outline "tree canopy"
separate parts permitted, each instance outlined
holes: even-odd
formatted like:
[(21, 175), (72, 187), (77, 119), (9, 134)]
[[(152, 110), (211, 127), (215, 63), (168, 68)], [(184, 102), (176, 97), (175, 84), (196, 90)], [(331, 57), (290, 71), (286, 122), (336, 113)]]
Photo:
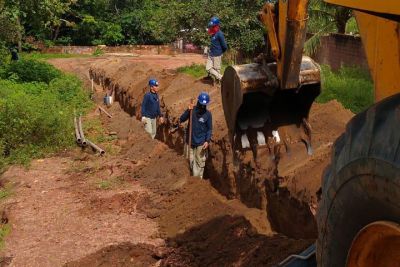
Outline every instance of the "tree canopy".
[[(102, 44), (111, 45), (134, 44), (162, 44), (169, 43), (181, 38), (197, 45), (205, 45), (209, 42), (206, 30), (207, 23), (212, 16), (220, 17), (222, 30), (225, 34), (229, 47), (249, 52), (262, 45), (264, 30), (256, 15), (266, 0), (194, 0), (190, 1), (184, 0), (0, 0), (0, 40), (4, 42), (21, 44), (24, 39), (30, 38), (52, 44), (96, 45)], [(346, 23), (351, 14), (348, 10), (340, 9), (323, 4), (321, 0), (312, 0), (310, 12), (311, 18), (310, 29), (318, 29), (324, 28), (335, 31), (332, 21), (336, 22), (336, 30), (342, 31), (343, 27), (342, 22)]]

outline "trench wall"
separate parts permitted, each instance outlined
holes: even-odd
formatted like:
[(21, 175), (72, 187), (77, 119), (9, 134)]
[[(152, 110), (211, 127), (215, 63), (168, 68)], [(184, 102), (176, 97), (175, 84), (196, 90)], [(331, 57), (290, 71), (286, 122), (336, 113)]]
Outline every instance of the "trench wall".
[[(200, 91), (208, 91), (211, 97), (212, 102), (209, 108), (213, 116), (213, 137), (209, 152), (208, 161), (206, 165), (205, 176), (220, 193), (230, 199), (237, 198), (249, 207), (267, 210), (269, 220), (275, 230), (290, 237), (301, 238), (312, 238), (316, 236), (316, 224), (307, 202), (302, 199), (294, 197), (288, 189), (282, 189), (279, 195), (270, 183), (277, 174), (277, 162), (271, 160), (262, 162), (261, 166), (257, 165), (250, 154), (244, 162), (233, 162), (233, 157), (227, 129), (222, 109), (220, 89), (190, 77), (184, 74), (179, 74), (173, 71), (162, 70), (157, 73), (153, 70), (146, 70), (144, 66), (136, 65), (125, 66), (120, 64), (107, 61), (90, 69), (90, 77), (106, 91), (114, 93), (115, 101), (119, 102), (123, 109), (133, 117), (140, 118), (140, 107), (143, 96), (147, 90), (146, 85), (149, 77), (158, 77), (162, 86), (159, 93), (162, 97), (160, 101), (162, 109), (166, 117), (166, 123), (158, 126), (156, 139), (163, 142), (178, 153), (182, 155), (184, 143), (184, 127), (179, 128), (176, 132), (171, 132), (172, 125), (176, 123), (179, 116), (185, 109), (190, 99), (196, 97)], [(293, 227), (292, 223), (295, 219), (301, 223), (301, 227)]]

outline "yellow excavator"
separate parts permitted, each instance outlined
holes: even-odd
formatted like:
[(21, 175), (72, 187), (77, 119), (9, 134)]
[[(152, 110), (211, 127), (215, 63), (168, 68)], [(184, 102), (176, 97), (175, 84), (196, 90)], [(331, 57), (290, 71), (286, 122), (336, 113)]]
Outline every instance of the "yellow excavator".
[[(318, 237), (316, 244), (316, 251), (312, 248), (307, 252), (294, 256), (283, 262), (280, 266), (316, 266), (298, 261), (307, 260), (314, 252), (318, 266), (347, 267), (387, 267), (400, 266), (400, 83), (400, 0), (325, 0), (326, 2), (353, 9), (356, 18), (374, 83), (376, 104), (354, 117), (348, 124), (345, 132), (336, 141), (333, 148), (331, 163), (322, 179), (322, 193), (317, 215)], [(255, 63), (228, 67), (225, 72), (221, 86), (224, 112), (233, 149), (239, 153), (248, 149), (256, 150), (270, 139), (276, 142), (283, 142), (288, 149), (290, 143), (301, 140), (306, 144), (308, 153), (312, 154), (311, 137), (311, 128), (307, 120), (310, 107), (320, 91), (320, 73), (318, 65), (309, 58), (302, 56), (306, 33), (308, 0), (281, 0), (266, 2), (259, 15), (260, 20), (266, 27), (268, 39), (268, 50), (257, 59)]]

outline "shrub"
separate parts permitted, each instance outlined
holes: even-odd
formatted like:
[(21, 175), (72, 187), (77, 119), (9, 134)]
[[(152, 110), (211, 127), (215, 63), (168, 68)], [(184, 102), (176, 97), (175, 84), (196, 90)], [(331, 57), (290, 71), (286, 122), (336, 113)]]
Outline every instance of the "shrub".
[(101, 28), (101, 39), (105, 41), (103, 42), (107, 45), (115, 45), (119, 44), (124, 40), (124, 36), (122, 33), (122, 29), (120, 25), (112, 23), (104, 22), (100, 22)]
[(6, 64), (8, 63), (10, 59), (9, 56), (10, 53), (6, 46), (6, 44), (4, 42), (0, 41), (0, 68), (1, 68)]
[(71, 37), (69, 36), (62, 36), (60, 37), (54, 42), (58, 45), (68, 45), (72, 44), (73, 41)]
[(3, 78), (8, 78), (13, 77), (13, 79), (22, 82), (43, 82), (48, 83), (53, 79), (61, 77), (62, 73), (51, 65), (47, 63), (39, 61), (27, 59), (28, 60), (18, 60), (20, 61), (13, 62), (7, 66), (4, 73), (2, 74)]
[(97, 47), (96, 48), (92, 55), (98, 57), (96, 56), (100, 56), (104, 54), (104, 52), (101, 48)]
[[(51, 152), (63, 147), (73, 144), (74, 138), (73, 122), (74, 110), (80, 112), (84, 112), (91, 104), (87, 94), (82, 89), (82, 85), (79, 79), (73, 76), (60, 74), (55, 68), (50, 65), (45, 65), (44, 69), (48, 69), (50, 74), (48, 76), (38, 75), (40, 82), (36, 81), (30, 83), (8, 80), (0, 80), (0, 169), (9, 163), (27, 163), (31, 158), (42, 156), (47, 152)], [(19, 65), (13, 65), (15, 73), (20, 73)], [(24, 69), (26, 64), (22, 64)], [(50, 76), (55, 78), (50, 80)]]

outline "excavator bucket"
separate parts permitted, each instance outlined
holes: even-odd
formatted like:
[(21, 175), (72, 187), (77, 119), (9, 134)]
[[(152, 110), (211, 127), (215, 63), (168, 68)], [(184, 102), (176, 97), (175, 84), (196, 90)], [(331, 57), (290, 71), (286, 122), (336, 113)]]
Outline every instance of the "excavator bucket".
[(320, 68), (311, 58), (303, 56), (299, 76), (299, 87), (292, 89), (280, 89), (276, 75), (277, 69), (277, 63), (255, 63), (242, 65), (230, 66), (226, 69), (221, 83), (223, 108), (231, 142), (235, 151), (253, 149), (258, 146), (268, 145), (272, 142), (284, 144), (288, 152), (289, 145), (295, 142), (305, 142), (308, 154), (312, 154), (311, 139), (311, 127), (308, 121), (309, 112), (312, 104), (320, 92)]

